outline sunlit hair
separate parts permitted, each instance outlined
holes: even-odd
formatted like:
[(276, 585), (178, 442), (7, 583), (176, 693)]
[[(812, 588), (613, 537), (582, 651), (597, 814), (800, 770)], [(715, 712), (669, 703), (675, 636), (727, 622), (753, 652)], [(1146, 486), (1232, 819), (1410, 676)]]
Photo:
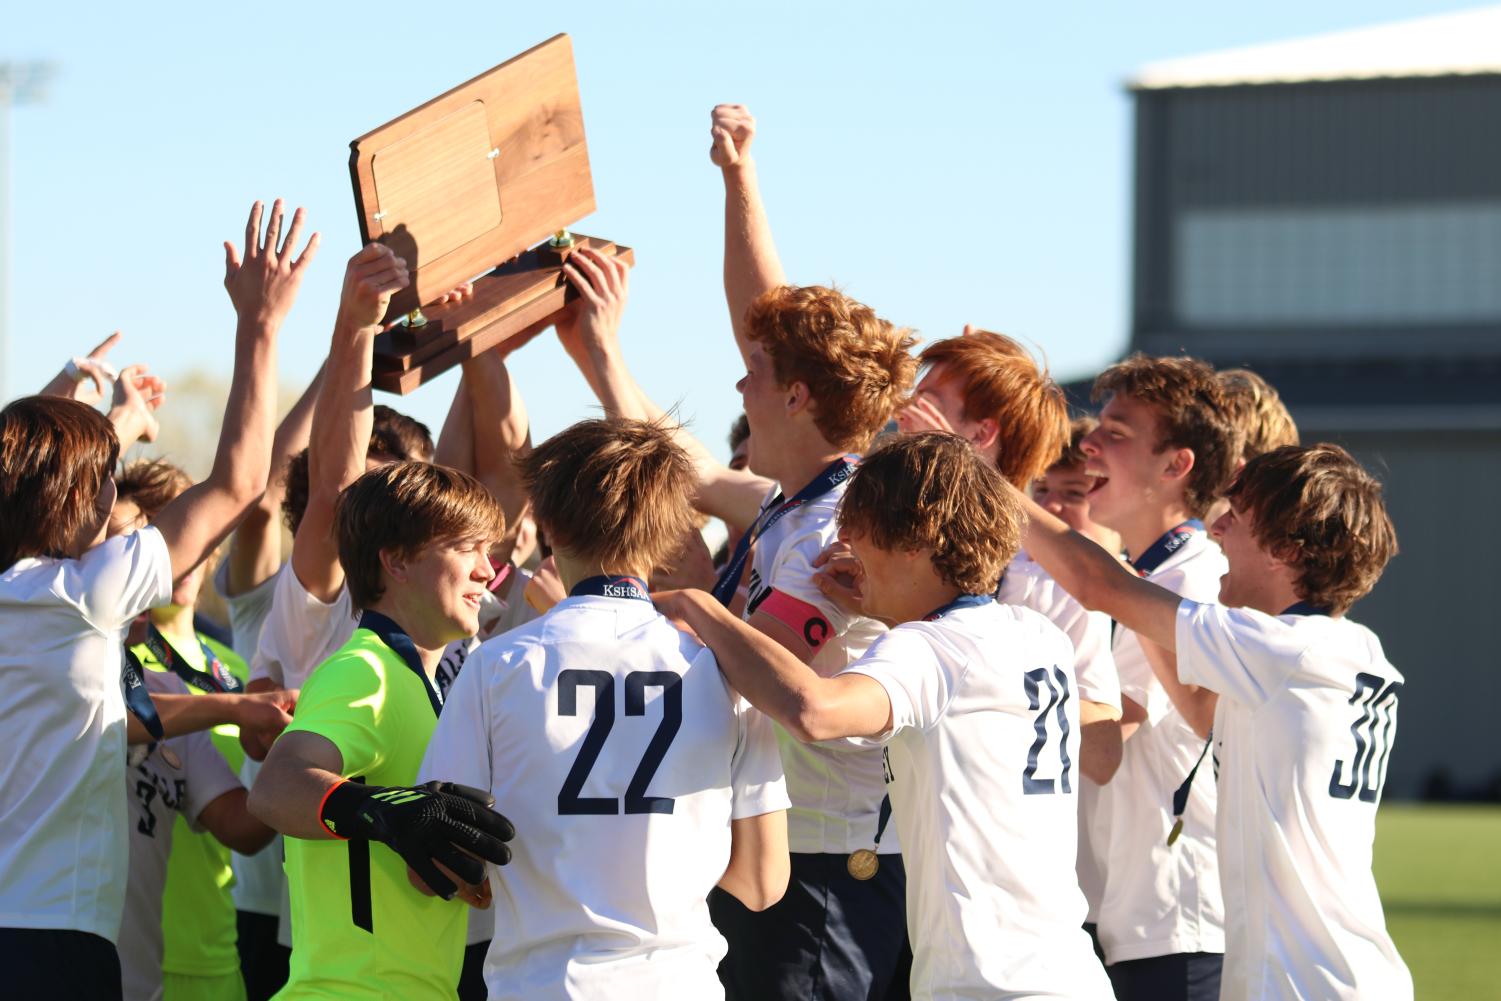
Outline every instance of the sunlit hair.
[(990, 418), (997, 424), (996, 464), (1003, 476), (1020, 488), (1042, 474), (1060, 455), (1068, 434), (1068, 412), (1065, 396), (1060, 388), (1021, 345), (1010, 337), (987, 331), (974, 331), (968, 335), (935, 341), (922, 351), (919, 361), (928, 366), (942, 366), (942, 380), (958, 380), (962, 388), (965, 420), (977, 422)]
[(1240, 437), (1230, 418), (1224, 392), (1212, 368), (1201, 360), (1178, 356), (1153, 357), (1137, 353), (1103, 371), (1094, 382), (1093, 398), (1098, 402), (1119, 394), (1153, 407), (1157, 415), (1158, 435), (1155, 452), (1184, 448), (1193, 451), (1193, 463), (1186, 480), (1183, 500), (1192, 515), (1202, 516), (1232, 478), (1240, 452)]
[(933, 550), (932, 563), (943, 581), (967, 593), (993, 593), (1005, 567), (1019, 549), (1025, 517), (1016, 492), (1011, 489), (998, 471), (976, 453), (966, 440), (950, 433), (933, 431), (893, 437), (865, 458), (850, 480), (840, 506), (840, 527), (867, 538), (876, 548), (887, 551)]
[[(384, 405), (376, 405), (373, 409), (373, 425), (367, 456), (391, 460), (433, 461), (434, 443), (427, 425)], [(308, 449), (304, 449), (288, 460), (283, 473), (284, 494), (282, 502), (283, 517), (289, 531), (295, 536), (298, 530), (308, 502), (310, 487)]]
[(1083, 438), (1098, 428), (1099, 421), (1092, 416), (1082, 415), (1074, 418), (1070, 423), (1068, 442), (1059, 458), (1049, 467), (1049, 471), (1056, 469), (1068, 469), (1084, 466), (1086, 458), (1081, 445)]
[(119, 458), (119, 441), (110, 422), (94, 409), (79, 402), (58, 398), (34, 396), (15, 400), (0, 411), (0, 569), (8, 568), (21, 559), (39, 556), (68, 557), (86, 528), (98, 523), (97, 501)]
[(1283, 446), (1250, 460), (1226, 493), (1237, 515), (1250, 516), (1252, 531), (1261, 547), (1298, 570), (1297, 593), (1302, 600), (1341, 614), (1373, 588), (1390, 559), (1398, 552), (1397, 536), (1384, 504), (1382, 486), (1340, 446), (1322, 442), (1309, 447)]
[(917, 342), (906, 328), (899, 328), (878, 317), (873, 310), (831, 288), (782, 286), (763, 293), (752, 302), (745, 317), (750, 338), (762, 345), (771, 361), (777, 383), (786, 387), (798, 381), (808, 385), (814, 422), (826, 440), (837, 448), (858, 451), (867, 447), (908, 394), (918, 365), (909, 352)]
[(540, 444), (517, 464), (538, 521), (551, 545), (575, 559), (599, 565), (608, 573), (646, 572), (667, 565), (694, 523), (695, 470), (692, 461), (662, 423), (616, 418), (582, 420)]
[(397, 461), (363, 474), (340, 495), (335, 510), (335, 528), (339, 557), (353, 605), (366, 610), (383, 597), (381, 552), (388, 551), (404, 559), (413, 559), (433, 545), (463, 542), (492, 544), (504, 535), (504, 517), (498, 503), (484, 486), (464, 472), (422, 461)]
[(117, 501), (131, 501), (138, 508), (145, 523), (153, 522), (167, 504), (192, 486), (192, 480), (182, 469), (163, 459), (136, 460), (127, 464), (116, 477)]
[(1232, 422), (1242, 435), (1241, 460), (1246, 461), (1279, 447), (1299, 444), (1300, 438), (1296, 424), (1276, 390), (1259, 375), (1249, 369), (1226, 369), (1218, 372), (1217, 377), (1226, 397), (1226, 405)]

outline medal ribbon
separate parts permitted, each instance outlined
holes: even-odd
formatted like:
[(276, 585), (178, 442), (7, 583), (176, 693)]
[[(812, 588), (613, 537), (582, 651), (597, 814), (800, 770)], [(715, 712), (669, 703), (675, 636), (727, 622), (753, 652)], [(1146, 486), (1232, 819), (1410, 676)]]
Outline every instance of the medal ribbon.
[(889, 794), (885, 794), (880, 805), (877, 830), (875, 836), (874, 845), (877, 849), (892, 814), (892, 809)]
[(1197, 533), (1204, 530), (1203, 522), (1198, 519), (1191, 519), (1180, 524), (1162, 535), (1138, 557), (1127, 560), (1140, 577), (1146, 578), (1165, 562)]
[(711, 593), (724, 607), (729, 605), (741, 580), (752, 544), (787, 513), (827, 493), (848, 479), (853, 472), (859, 460), (858, 456), (847, 454), (829, 465), (791, 499), (783, 502), (783, 494), (777, 494), (739, 541), (732, 556), (721, 572)]
[(126, 706), (148, 731), (155, 742), (164, 739), (164, 728), (154, 704), (145, 685), (144, 674), (139, 659), (128, 646), (122, 646), (122, 687)]
[(947, 614), (960, 608), (975, 607), (987, 604), (995, 600), (994, 596), (990, 594), (961, 594), (952, 601), (934, 610), (923, 617), (922, 621), (927, 622), (935, 621)]
[(235, 694), (243, 692), (244, 687), (240, 680), (227, 670), (222, 662), (202, 638), (197, 637), (208, 671), (199, 671), (188, 664), (154, 623), (149, 625), (144, 643), (148, 650), (161, 666), (176, 675), (187, 684), (202, 691)]
[(637, 577), (618, 575), (602, 575), (588, 578), (578, 583), (569, 592), (569, 596), (589, 595), (620, 599), (645, 601), (649, 603), (650, 599), (646, 582)]
[(1167, 845), (1172, 845), (1181, 833), (1183, 825), (1182, 816), (1185, 810), (1195, 776), (1199, 768), (1213, 743), (1213, 734), (1212, 729), (1203, 749), (1190, 772), (1174, 793), (1172, 804), (1173, 808), (1174, 824), (1167, 840)]
[(440, 715), (443, 703), (442, 696), (426, 673), (415, 645), (406, 632), (396, 623), (385, 615), (367, 610), (361, 616), (357, 628), (367, 630), (373, 633), (405, 662), (422, 683), (435, 715)]

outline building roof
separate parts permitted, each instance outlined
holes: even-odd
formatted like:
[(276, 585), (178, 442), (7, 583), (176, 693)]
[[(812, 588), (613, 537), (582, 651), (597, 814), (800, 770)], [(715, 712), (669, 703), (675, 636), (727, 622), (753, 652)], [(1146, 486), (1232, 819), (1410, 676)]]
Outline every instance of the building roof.
[(1153, 63), (1142, 68), (1127, 82), (1130, 89), (1145, 90), (1320, 81), (1426, 77), (1501, 73), (1501, 5), (1484, 8), (1199, 55)]

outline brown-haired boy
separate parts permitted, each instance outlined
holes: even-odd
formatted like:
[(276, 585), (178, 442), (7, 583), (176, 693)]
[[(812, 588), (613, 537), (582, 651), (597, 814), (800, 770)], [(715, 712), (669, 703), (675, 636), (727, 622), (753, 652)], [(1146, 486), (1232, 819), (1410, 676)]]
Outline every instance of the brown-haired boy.
[[(1196, 768), (1205, 755), (1213, 708), (1199, 698), (1189, 703), (1173, 675), (1155, 669), (1172, 657), (1126, 628), (1116, 628), (1113, 646), (1123, 697), (1123, 760), (1112, 782), (1101, 790), (1099, 821), (1093, 832), (1104, 868), (1105, 888), (1099, 911), (1098, 933), (1120, 1001), (1193, 1001), (1216, 998), (1224, 945), (1223, 914), (1214, 835), (1214, 780), (1209, 768)], [(1133, 356), (1107, 369), (1094, 383), (1095, 399), (1104, 401), (1099, 426), (1080, 441), (1088, 472), (1097, 478), (1089, 497), (1091, 518), (1119, 533), (1133, 570), (1167, 588), (1195, 600), (1213, 600), (1226, 563), (1204, 531), (1201, 519), (1230, 478), (1241, 447), (1228, 417), (1223, 390), (1210, 366), (1192, 358)]]
[[(1232, 424), (1240, 431), (1242, 438), (1242, 452), (1236, 467), (1237, 471), (1254, 457), (1285, 445), (1297, 445), (1300, 441), (1297, 426), (1276, 390), (1259, 375), (1248, 369), (1227, 369), (1217, 372), (1217, 378), (1225, 394), (1226, 406)], [(1206, 523), (1212, 524), (1228, 511), (1228, 501), (1219, 497), (1206, 517)]]
[(457, 888), (450, 875), (469, 885), (485, 882), (480, 857), (502, 865), (508, 858), (509, 822), (490, 810), (484, 794), (440, 782), (413, 789), (419, 765), (444, 703), (433, 676), (447, 644), (474, 635), (486, 584), (493, 576), (488, 547), (503, 534), (502, 514), (489, 491), (468, 475), (424, 462), (388, 463), (360, 477), (341, 495), (334, 519), (338, 551), (352, 602), (363, 613), (353, 637), (307, 679), (294, 722), (274, 744), (251, 791), (251, 809), (286, 836), (286, 864), (292, 907), (294, 945), (285, 997), (451, 996), (459, 982), (467, 915), (463, 906), (426, 898), (407, 881), (408, 865), (431, 887), (450, 899)]
[(1371, 866), (1375, 814), (1395, 731), (1402, 675), (1388, 663), (1374, 634), (1344, 617), (1351, 604), (1372, 588), (1398, 545), (1376, 481), (1337, 445), (1285, 446), (1251, 459), (1228, 492), (1231, 508), (1212, 528), (1228, 559), (1217, 602), (1188, 600), (1132, 575), (1043, 511), (1033, 508), (1027, 545), (1082, 600), (1176, 655), (1175, 668), (1183, 684), (1218, 692), (1214, 736), (1219, 789), (1219, 858), (1226, 905), (1226, 947), (1221, 997), (1231, 1001), (1265, 997), (1412, 998), (1412, 982), (1387, 933)]
[[(883, 629), (879, 623), (843, 612), (816, 585), (814, 561), (836, 537), (836, 507), (857, 453), (869, 445), (906, 395), (916, 369), (910, 332), (881, 319), (873, 310), (829, 287), (788, 285), (756, 190), (749, 152), (754, 123), (739, 105), (714, 109), (712, 161), (722, 169), (726, 186), (725, 287), (736, 344), (746, 368), (738, 384), (750, 430), (747, 472), (728, 469), (683, 431), (677, 437), (697, 464), (697, 506), (744, 534), (713, 589), (720, 600), (738, 603), (742, 583), (746, 621), (826, 675), (842, 669)], [(764, 913), (752, 913), (724, 893), (711, 898), (715, 922), (731, 945), (721, 972), (731, 998), (822, 995), (851, 1001), (882, 994), (897, 974), (904, 939), (902, 867), (896, 838), (882, 835), (883, 769), (879, 751), (812, 748), (779, 733), (790, 799), (789, 840), (793, 852), (791, 884), (781, 902)], [(586, 301), (613, 304), (608, 323), (585, 322), (559, 334), (607, 408), (614, 415), (654, 418), (662, 413), (639, 390), (622, 361), (616, 333), (627, 290), (625, 265), (580, 251), (566, 270)], [(876, 877), (865, 882), (850, 875), (849, 857), (877, 843), (885, 861)]]
[[(1110, 987), (1081, 929), (1085, 907), (1074, 873), (1078, 727), (1069, 642), (1043, 615), (993, 600), (994, 583), (1017, 549), (1022, 523), (1020, 507), (1001, 476), (963, 439), (941, 431), (896, 437), (868, 457), (853, 477), (842, 502), (840, 535), (858, 557), (862, 573), (839, 600), (896, 625), (847, 669), (825, 677), (699, 591), (659, 594), (658, 605), (681, 618), (713, 648), (730, 683), (802, 742), (849, 739), (851, 745), (885, 747), (890, 777), (890, 798), (909, 874), (907, 920), (914, 953), (911, 980), (913, 997), (1055, 997), (1107, 999)], [(889, 864), (869, 849), (852, 860), (864, 871)]]
[(491, 998), (575, 997), (722, 997), (715, 968), (726, 947), (709, 919), (705, 898), (716, 885), (759, 912), (777, 901), (787, 885), (786, 797), (772, 724), (726, 685), (711, 652), (679, 631), (652, 606), (645, 583), (649, 571), (670, 558), (693, 523), (694, 470), (691, 460), (662, 425), (618, 418), (582, 421), (541, 444), (521, 464), (522, 475), (568, 595), (539, 619), (479, 646), (454, 685), (451, 707), (434, 733), (421, 774), (458, 780), (491, 792), (527, 833), (495, 891), (498, 928), (484, 965)]

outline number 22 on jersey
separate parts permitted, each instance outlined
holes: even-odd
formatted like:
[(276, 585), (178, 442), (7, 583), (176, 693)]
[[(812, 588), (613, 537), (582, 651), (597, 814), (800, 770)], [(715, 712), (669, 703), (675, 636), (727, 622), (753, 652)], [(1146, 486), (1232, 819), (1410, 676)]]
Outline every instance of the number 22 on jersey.
[[(559, 815), (618, 815), (622, 811), (619, 797), (585, 797), (580, 794), (615, 724), (615, 676), (604, 670), (565, 669), (558, 674), (558, 712), (560, 716), (579, 716), (579, 688), (591, 688), (594, 692), (593, 718), (574, 763), (557, 795)], [(682, 724), (681, 675), (671, 671), (636, 671), (625, 675), (625, 717), (646, 716), (646, 689), (661, 688), (662, 718), (624, 794), (624, 814), (674, 813), (674, 798), (646, 795), (646, 791)]]

